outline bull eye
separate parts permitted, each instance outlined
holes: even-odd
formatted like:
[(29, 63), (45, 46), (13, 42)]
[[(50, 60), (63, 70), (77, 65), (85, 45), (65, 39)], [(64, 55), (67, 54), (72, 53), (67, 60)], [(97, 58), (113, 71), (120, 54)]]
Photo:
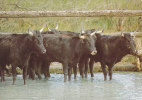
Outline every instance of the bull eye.
[(35, 41), (38, 45), (39, 44), (39, 40), (37, 39), (35, 39)]
[(130, 42), (131, 41), (127, 40), (127, 43), (130, 44)]
[(91, 45), (88, 41), (87, 44), (88, 45), (90, 46)]
[(128, 48), (130, 49), (131, 48), (128, 44)]
[(40, 35), (37, 35), (38, 38), (40, 38)]

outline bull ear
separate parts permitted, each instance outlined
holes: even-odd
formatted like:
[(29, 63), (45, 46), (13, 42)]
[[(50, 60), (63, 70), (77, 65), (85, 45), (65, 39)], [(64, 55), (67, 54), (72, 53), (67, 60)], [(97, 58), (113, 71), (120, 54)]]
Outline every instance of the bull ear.
[(28, 34), (32, 36), (33, 36), (33, 32), (30, 31), (30, 26), (28, 29)]
[(101, 36), (101, 34), (99, 33), (97, 33), (95, 34), (97, 38), (100, 38)]
[(48, 27), (46, 23), (47, 30), (50, 31), (51, 31), (49, 27)]
[(56, 28), (54, 29), (58, 30), (58, 23), (56, 23)]
[(40, 30), (41, 33), (44, 29), (45, 27), (45, 24)]

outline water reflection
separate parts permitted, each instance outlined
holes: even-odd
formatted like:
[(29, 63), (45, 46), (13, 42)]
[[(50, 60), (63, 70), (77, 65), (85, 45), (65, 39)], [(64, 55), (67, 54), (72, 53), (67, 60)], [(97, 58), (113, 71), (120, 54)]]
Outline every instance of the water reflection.
[(64, 83), (64, 79), (62, 74), (51, 74), (51, 78), (47, 79), (38, 80), (38, 79), (33, 81), (31, 80), (27, 80), (27, 85), (23, 85), (22, 75), (17, 76), (16, 85), (12, 85), (12, 78), (10, 77), (6, 77), (6, 81), (3, 83), (0, 82), (0, 100), (34, 100), (83, 100), (95, 100), (93, 99), (100, 100), (142, 100), (142, 73), (114, 73), (113, 76), (113, 80), (111, 81), (103, 81), (103, 74), (101, 73), (95, 73), (94, 78), (91, 78), (89, 75), (87, 79), (81, 79), (79, 75), (77, 75), (77, 79), (75, 81), (72, 76), (72, 81)]

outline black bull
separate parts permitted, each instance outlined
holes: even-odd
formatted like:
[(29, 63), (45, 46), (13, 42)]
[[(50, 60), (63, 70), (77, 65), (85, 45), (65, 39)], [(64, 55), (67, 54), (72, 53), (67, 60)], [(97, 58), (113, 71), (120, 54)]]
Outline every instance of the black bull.
[[(134, 40), (134, 33), (130, 32), (132, 33), (122, 33), (121, 35), (117, 36), (113, 36), (97, 34), (96, 35), (97, 38), (96, 43), (97, 54), (93, 56), (90, 55), (90, 60), (89, 64), (91, 76), (91, 77), (95, 76), (93, 74), (93, 66), (94, 62), (100, 62), (104, 76), (104, 80), (108, 79), (107, 78), (106, 64), (108, 67), (110, 81), (112, 78), (112, 68), (116, 63), (120, 62), (123, 57), (128, 54), (136, 55), (137, 53), (136, 46)], [(87, 73), (88, 70), (86, 70)], [(89, 66), (85, 66), (87, 67)], [(85, 68), (87, 69), (89, 68)]]
[(30, 56), (33, 52), (37, 52), (44, 53), (46, 52), (46, 49), (44, 48), (42, 35), (41, 35), (40, 31), (34, 31), (29, 33), (15, 34), (0, 34), (0, 66), (2, 75), (2, 79), (1, 77), (2, 81), (4, 76), (3, 70), (6, 65), (7, 64), (11, 64), (12, 68), (13, 82), (13, 84), (15, 84), (16, 76), (16, 67), (21, 67), (23, 70), (23, 74), (24, 84), (26, 84), (26, 79), (28, 63), (29, 63)]
[[(46, 62), (46, 65), (41, 66), (43, 67), (45, 76), (49, 75), (49, 66), (51, 62), (58, 62), (62, 63), (63, 67), (64, 76), (64, 80), (65, 82), (67, 78), (67, 74), (69, 74), (69, 79), (70, 81), (71, 71), (70, 69), (74, 66), (76, 66), (80, 59), (82, 55), (87, 54), (87, 55), (93, 53), (91, 54), (95, 54), (96, 53), (96, 49), (94, 45), (95, 43), (94, 38), (96, 37), (92, 34), (93, 35), (86, 34), (80, 35), (77, 33), (66, 31), (60, 31), (59, 30), (60, 34), (54, 34), (53, 32), (49, 31), (43, 33), (44, 40), (44, 44), (48, 52), (44, 55), (40, 56), (42, 60), (41, 62), (45, 64)], [(34, 63), (32, 61), (31, 59), (31, 63)], [(40, 59), (36, 60), (39, 61), (39, 60)], [(32, 67), (31, 70), (33, 70)], [(31, 65), (33, 64), (29, 64)], [(39, 67), (38, 65), (37, 67)], [(48, 44), (49, 43), (51, 44)]]

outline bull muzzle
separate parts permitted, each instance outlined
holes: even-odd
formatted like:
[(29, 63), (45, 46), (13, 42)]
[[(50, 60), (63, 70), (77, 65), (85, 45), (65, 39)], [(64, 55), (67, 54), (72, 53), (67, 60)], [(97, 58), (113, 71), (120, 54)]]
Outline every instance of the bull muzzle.
[(135, 50), (135, 55), (139, 55), (140, 54), (138, 50)]
[(130, 51), (130, 55), (131, 54), (135, 56), (138, 56), (139, 54), (140, 53), (136, 50), (132, 50), (134, 51)]
[(91, 55), (96, 55), (97, 51), (93, 51), (92, 50)]
[(46, 53), (46, 49), (45, 49), (42, 51), (44, 55)]

